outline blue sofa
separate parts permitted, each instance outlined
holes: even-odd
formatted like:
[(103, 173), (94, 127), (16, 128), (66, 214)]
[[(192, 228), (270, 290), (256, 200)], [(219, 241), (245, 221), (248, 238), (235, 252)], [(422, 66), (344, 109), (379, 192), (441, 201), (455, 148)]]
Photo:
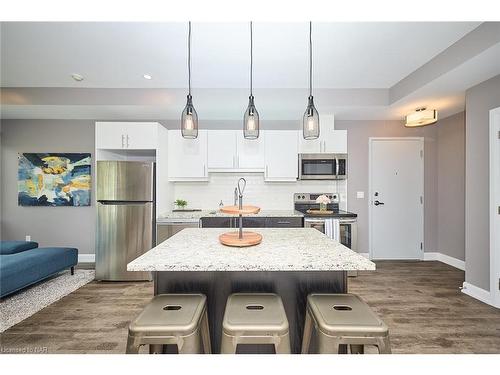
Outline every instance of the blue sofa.
[(42, 248), (38, 248), (38, 243), (29, 241), (0, 241), (0, 299), (21, 289), (45, 279), (59, 272), (69, 268), (71, 269), (71, 274), (74, 274), (74, 267), (78, 262), (78, 250), (75, 248), (50, 247)]

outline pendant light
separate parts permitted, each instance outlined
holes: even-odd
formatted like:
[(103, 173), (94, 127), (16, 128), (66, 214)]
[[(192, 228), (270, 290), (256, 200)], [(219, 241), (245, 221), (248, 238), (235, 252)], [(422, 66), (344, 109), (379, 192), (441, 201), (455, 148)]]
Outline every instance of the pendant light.
[(197, 113), (194, 107), (192, 102), (191, 89), (191, 23), (189, 20), (188, 33), (188, 89), (187, 102), (185, 107), (182, 113), (181, 120), (181, 131), (182, 137), (189, 139), (196, 139), (198, 135), (198, 118)]
[(254, 104), (253, 87), (253, 25), (250, 21), (250, 90), (249, 103), (244, 115), (244, 121), (243, 130), (245, 139), (257, 139), (259, 136), (259, 115)]
[(313, 140), (319, 138), (320, 133), (319, 122), (319, 114), (314, 105), (312, 93), (312, 22), (310, 22), (309, 33), (309, 91), (308, 104), (305, 112), (303, 116), (303, 138), (307, 140)]

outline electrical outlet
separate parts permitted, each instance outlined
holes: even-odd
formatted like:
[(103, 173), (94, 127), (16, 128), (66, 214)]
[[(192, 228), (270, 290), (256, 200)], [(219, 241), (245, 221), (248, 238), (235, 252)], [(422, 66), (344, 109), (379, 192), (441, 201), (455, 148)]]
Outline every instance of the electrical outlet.
[(357, 198), (359, 199), (363, 199), (364, 197), (364, 191), (358, 191), (357, 194)]
[(31, 241), (31, 236), (30, 235), (26, 235), (25, 238), (26, 241)]

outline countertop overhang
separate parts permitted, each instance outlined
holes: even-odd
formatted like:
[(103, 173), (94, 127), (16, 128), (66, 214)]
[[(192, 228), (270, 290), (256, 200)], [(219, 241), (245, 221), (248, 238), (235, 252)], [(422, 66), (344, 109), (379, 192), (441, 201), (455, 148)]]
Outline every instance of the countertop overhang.
[(131, 262), (127, 266), (127, 271), (205, 271), (209, 272), (220, 271), (332, 271), (375, 270), (375, 264), (369, 260), (313, 228), (270, 228), (244, 229), (255, 231), (263, 235), (262, 243), (252, 247), (240, 248), (228, 247), (221, 244), (218, 239), (219, 235), (229, 230), (225, 228), (186, 228)]

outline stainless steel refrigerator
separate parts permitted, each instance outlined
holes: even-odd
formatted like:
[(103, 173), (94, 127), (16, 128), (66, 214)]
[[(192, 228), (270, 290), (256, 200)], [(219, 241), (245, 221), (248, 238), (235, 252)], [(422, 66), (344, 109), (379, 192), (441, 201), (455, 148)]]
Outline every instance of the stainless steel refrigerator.
[(151, 280), (151, 274), (147, 272), (131, 272), (126, 270), (127, 264), (152, 248), (155, 235), (155, 164), (151, 162), (105, 161), (97, 161), (97, 226), (96, 249), (96, 279), (114, 281), (137, 280)]

